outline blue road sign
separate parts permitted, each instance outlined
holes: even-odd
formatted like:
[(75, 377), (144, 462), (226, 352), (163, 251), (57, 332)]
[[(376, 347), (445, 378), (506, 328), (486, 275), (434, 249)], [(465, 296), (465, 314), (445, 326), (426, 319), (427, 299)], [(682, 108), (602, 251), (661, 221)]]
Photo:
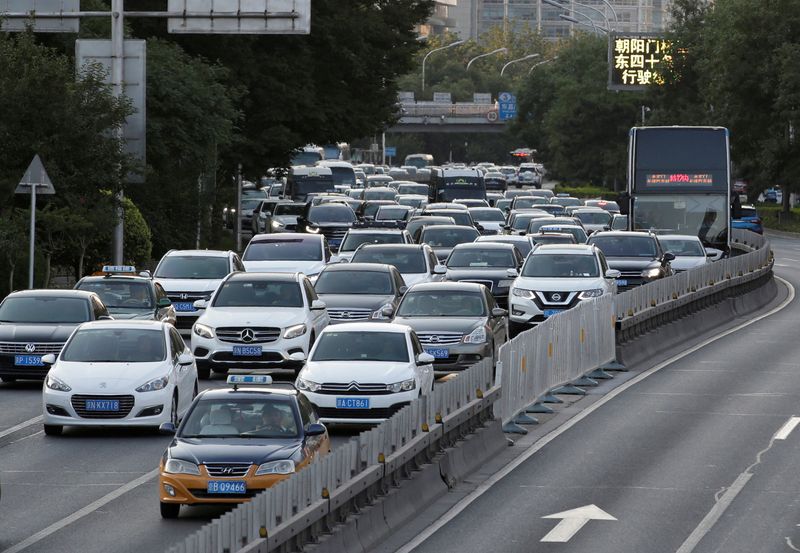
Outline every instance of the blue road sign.
[(509, 120), (515, 118), (517, 113), (517, 99), (511, 92), (501, 92), (498, 97), (498, 114), (500, 120)]
[(396, 147), (392, 146), (386, 146), (385, 149), (385, 155), (388, 157), (396, 157), (397, 153)]

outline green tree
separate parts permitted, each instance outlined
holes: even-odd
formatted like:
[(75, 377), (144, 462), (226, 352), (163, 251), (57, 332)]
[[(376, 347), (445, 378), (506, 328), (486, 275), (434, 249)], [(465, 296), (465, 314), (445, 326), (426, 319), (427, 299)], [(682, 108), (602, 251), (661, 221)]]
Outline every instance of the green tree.
[(19, 210), (14, 209), (12, 210), (6, 210), (3, 216), (0, 216), (0, 252), (7, 268), (8, 293), (12, 292), (15, 288), (15, 272), (17, 265), (22, 258), (28, 244), (28, 239), (25, 230), (27, 228), (24, 213)]

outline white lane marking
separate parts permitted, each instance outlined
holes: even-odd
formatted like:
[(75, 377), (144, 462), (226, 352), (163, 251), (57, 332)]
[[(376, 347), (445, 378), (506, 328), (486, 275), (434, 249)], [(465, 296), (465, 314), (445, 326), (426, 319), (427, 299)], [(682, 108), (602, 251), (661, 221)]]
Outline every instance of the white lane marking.
[(596, 505), (592, 504), (570, 510), (542, 517), (544, 519), (561, 519), (557, 525), (540, 540), (541, 542), (562, 543), (566, 543), (587, 523), (591, 520), (595, 520), (616, 521), (616, 518), (596, 506)]
[(664, 368), (690, 355), (708, 345), (743, 329), (781, 311), (791, 304), (795, 297), (795, 289), (790, 283), (776, 275), (774, 278), (784, 284), (788, 290), (788, 296), (782, 303), (766, 313), (743, 323), (705, 341), (645, 371), (611, 391), (602, 398), (579, 413), (559, 427), (544, 436), (502, 469), (493, 475), (437, 519), (437, 521), (420, 532), (417, 536), (394, 553), (409, 553), (426, 541), (436, 532), (455, 518), (470, 505), (536, 453), (601, 407), (628, 389)]
[(36, 417), (35, 417), (4, 430), (0, 432), (0, 438), (4, 437), (20, 430), (26, 427), (39, 423), (43, 421), (43, 416), (41, 415)]
[(794, 416), (788, 420), (774, 436), (774, 440), (786, 440), (791, 433), (800, 423), (800, 417)]
[(790, 537), (785, 537), (785, 539), (787, 546), (791, 548), (794, 551), (800, 552), (800, 549), (794, 546)]
[(13, 546), (4, 550), (0, 553), (18, 553), (38, 542), (49, 537), (58, 531), (84, 517), (96, 511), (107, 504), (128, 492), (149, 481), (153, 478), (158, 475), (159, 470), (155, 469), (149, 472), (102, 497), (68, 516), (54, 523), (24, 540)]

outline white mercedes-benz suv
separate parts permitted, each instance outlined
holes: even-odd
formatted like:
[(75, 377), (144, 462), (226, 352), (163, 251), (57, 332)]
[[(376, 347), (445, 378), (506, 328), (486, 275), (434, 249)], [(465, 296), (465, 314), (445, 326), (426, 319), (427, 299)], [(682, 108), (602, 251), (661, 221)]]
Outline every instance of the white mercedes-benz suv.
[(262, 368), (282, 366), (299, 369), (316, 339), (329, 322), (326, 306), (318, 297), (308, 278), (300, 273), (234, 273), (225, 279), (209, 302), (202, 300), (195, 302), (195, 307), (204, 311), (192, 329), (191, 347), (197, 361), (198, 373), (201, 378), (207, 378), (212, 370), (225, 373), (229, 368)]
[(550, 244), (535, 247), (527, 257), (519, 277), (515, 279), (511, 287), (509, 297), (509, 314), (512, 324), (518, 328), (542, 322), (548, 317), (575, 306), (582, 300), (600, 296), (607, 293), (616, 293), (616, 279), (619, 275), (619, 271), (609, 269), (603, 254), (596, 246), (581, 244)]

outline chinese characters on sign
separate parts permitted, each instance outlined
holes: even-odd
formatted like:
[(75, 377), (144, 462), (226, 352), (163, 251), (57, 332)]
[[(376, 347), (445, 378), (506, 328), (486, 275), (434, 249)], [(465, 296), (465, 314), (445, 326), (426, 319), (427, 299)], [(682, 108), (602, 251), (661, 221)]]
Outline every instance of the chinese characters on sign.
[(661, 72), (672, 59), (672, 43), (655, 34), (624, 35), (613, 33), (609, 36), (609, 89), (616, 90), (641, 90), (653, 84), (659, 84), (663, 83)]
[(710, 174), (697, 174), (673, 173), (671, 174), (646, 174), (646, 186), (666, 186), (679, 185), (683, 184), (693, 186), (713, 186), (713, 176)]
[(499, 119), (502, 121), (510, 120), (515, 118), (517, 113), (517, 99), (511, 92), (500, 92), (498, 96), (498, 109)]

